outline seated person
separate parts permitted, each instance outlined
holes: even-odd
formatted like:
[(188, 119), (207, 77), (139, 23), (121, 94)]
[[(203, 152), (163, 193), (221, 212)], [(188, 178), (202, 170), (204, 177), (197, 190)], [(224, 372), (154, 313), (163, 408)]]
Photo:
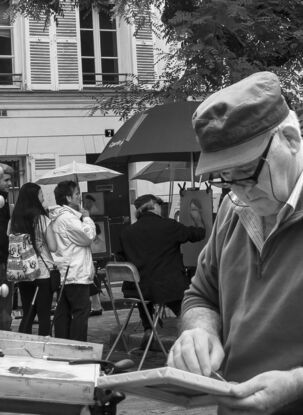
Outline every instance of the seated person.
[[(140, 288), (145, 299), (152, 301), (148, 305), (149, 312), (153, 317), (153, 303), (166, 305), (173, 311), (176, 316), (180, 315), (181, 307), (184, 291), (188, 286), (188, 282), (185, 273), (180, 247), (181, 243), (201, 241), (205, 236), (205, 227), (186, 226), (173, 219), (161, 217), (161, 206), (164, 202), (159, 198), (151, 194), (147, 194), (137, 198), (134, 203), (136, 210), (137, 221), (123, 230), (120, 236), (121, 250), (117, 255), (117, 260), (125, 260), (134, 264), (138, 269), (140, 276)], [(150, 325), (144, 313), (143, 306), (139, 307), (139, 311), (145, 333), (140, 347), (144, 347), (150, 334)], [(134, 283), (124, 282), (122, 288), (125, 297), (133, 297), (136, 293)]]

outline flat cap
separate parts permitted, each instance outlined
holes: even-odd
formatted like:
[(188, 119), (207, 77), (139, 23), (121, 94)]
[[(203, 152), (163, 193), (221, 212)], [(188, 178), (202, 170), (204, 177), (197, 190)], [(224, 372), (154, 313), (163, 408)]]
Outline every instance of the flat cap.
[(257, 158), (263, 153), (270, 138), (271, 130), (280, 124), (289, 114), (289, 108), (281, 92), (279, 79), (273, 72), (258, 72), (236, 83), (213, 94), (200, 104), (193, 115), (192, 123), (201, 149), (200, 157), (195, 174), (209, 173), (248, 163)]

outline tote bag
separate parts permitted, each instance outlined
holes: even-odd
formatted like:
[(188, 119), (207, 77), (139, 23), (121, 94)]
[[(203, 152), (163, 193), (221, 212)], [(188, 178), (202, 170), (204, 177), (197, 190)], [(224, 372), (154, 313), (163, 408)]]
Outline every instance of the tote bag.
[(9, 241), (7, 267), (7, 279), (13, 282), (28, 281), (32, 281), (40, 275), (40, 270), (37, 255), (32, 244), (30, 234), (9, 234)]

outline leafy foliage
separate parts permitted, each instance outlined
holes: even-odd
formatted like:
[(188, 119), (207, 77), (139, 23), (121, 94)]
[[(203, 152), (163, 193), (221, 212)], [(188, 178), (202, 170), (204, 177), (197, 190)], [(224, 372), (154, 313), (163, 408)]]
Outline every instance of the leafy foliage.
[(27, 17), (31, 17), (36, 20), (45, 19), (46, 23), (52, 16), (59, 25), (60, 18), (64, 18), (64, 6), (78, 7), (82, 10), (89, 10), (92, 6), (107, 11), (108, 9), (108, 0), (19, 0), (19, 1), (11, 5), (11, 13), (13, 18), (19, 13)]
[[(273, 71), (279, 76), (285, 94), (294, 106), (303, 100), (302, 82), (303, 46), (303, 0), (229, 0), (115, 0), (114, 13), (124, 16), (128, 22), (143, 22), (147, 11), (152, 7), (159, 10), (162, 16), (163, 29), (156, 27), (156, 32), (171, 44), (169, 51), (161, 56), (165, 69), (161, 77), (152, 87), (147, 89), (134, 78), (119, 87), (112, 88), (109, 97), (100, 97), (98, 101), (99, 108), (110, 108), (124, 118), (134, 110), (142, 110), (144, 106), (166, 101), (184, 100), (190, 97), (201, 99), (216, 90), (235, 82), (252, 73), (265, 70)], [(52, 14), (58, 16), (62, 15), (59, 0), (20, 0), (17, 7), (23, 14), (32, 15), (38, 12), (48, 16)], [(94, 6), (101, 7), (108, 1), (102, 0), (62, 0), (84, 8)]]

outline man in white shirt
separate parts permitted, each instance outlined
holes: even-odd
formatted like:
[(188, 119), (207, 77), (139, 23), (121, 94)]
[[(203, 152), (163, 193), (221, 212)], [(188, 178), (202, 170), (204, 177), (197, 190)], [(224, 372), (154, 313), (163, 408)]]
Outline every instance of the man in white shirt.
[(81, 197), (79, 187), (75, 182), (69, 181), (59, 182), (54, 191), (57, 206), (50, 211), (50, 216), (53, 221), (53, 229), (56, 237), (57, 245), (57, 250), (54, 256), (60, 266), (61, 274), (61, 278), (65, 278), (68, 266), (69, 266), (62, 295), (57, 307), (54, 319), (55, 323), (55, 337), (86, 341), (87, 339), (88, 320), (90, 309), (89, 286), (93, 280), (94, 268), (90, 246), (96, 235), (96, 231), (95, 224), (89, 216), (89, 212), (81, 208)]

